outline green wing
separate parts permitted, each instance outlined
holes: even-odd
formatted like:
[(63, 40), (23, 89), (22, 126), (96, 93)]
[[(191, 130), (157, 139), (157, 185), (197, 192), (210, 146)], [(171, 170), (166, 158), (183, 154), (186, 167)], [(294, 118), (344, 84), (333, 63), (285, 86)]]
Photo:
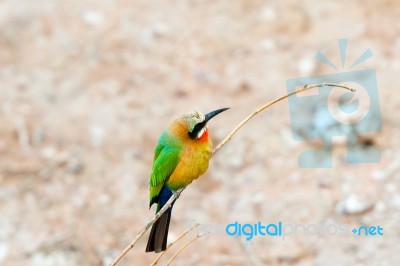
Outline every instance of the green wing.
[(160, 144), (156, 147), (154, 156), (153, 167), (152, 172), (150, 180), (150, 206), (157, 201), (157, 197), (161, 189), (164, 184), (168, 179), (175, 169), (179, 161), (180, 154), (180, 150), (176, 147), (166, 146)]

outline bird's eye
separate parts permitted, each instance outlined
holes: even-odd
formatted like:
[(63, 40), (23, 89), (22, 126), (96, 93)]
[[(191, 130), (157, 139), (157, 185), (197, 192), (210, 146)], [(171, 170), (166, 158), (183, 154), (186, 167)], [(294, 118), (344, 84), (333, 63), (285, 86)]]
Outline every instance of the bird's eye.
[[(205, 129), (205, 125), (206, 125), (205, 121), (203, 122), (196, 124), (191, 132), (189, 132), (189, 136), (193, 139), (197, 139), (199, 135), (200, 132)], [(203, 133), (202, 131), (201, 135)]]

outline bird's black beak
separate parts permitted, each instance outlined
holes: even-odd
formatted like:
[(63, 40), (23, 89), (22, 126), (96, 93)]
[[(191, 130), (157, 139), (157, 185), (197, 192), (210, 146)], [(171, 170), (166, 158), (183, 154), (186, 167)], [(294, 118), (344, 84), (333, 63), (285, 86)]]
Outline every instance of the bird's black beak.
[(205, 115), (205, 119), (203, 122), (196, 124), (191, 132), (189, 132), (189, 136), (193, 139), (199, 138), (198, 137), (198, 133), (202, 130), (203, 130), (209, 120), (210, 120), (217, 115), (224, 111), (228, 110), (230, 108), (222, 108), (208, 113)]
[(204, 122), (206, 123), (214, 117), (219, 114), (229, 109), (230, 108), (223, 108), (221, 109), (220, 109), (210, 112), (205, 115), (205, 120)]

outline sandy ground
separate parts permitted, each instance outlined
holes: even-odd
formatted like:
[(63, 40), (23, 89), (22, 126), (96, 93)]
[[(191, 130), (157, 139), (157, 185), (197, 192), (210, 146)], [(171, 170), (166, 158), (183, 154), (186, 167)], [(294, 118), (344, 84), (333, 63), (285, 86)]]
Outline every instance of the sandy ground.
[[(151, 218), (154, 212), (148, 210), (148, 184), (154, 147), (161, 132), (174, 117), (194, 109), (205, 112), (228, 106), (232, 108), (210, 123), (210, 135), (217, 144), (237, 123), (258, 106), (286, 93), (286, 79), (327, 74), (336, 71), (314, 59), (318, 49), (340, 67), (337, 39), (349, 38), (348, 62), (352, 62), (366, 49), (370, 48), (374, 55), (356, 68), (376, 70), (383, 130), (369, 136), (369, 141), (382, 152), (380, 163), (350, 165), (345, 160), (346, 148), (343, 142), (335, 142), (333, 149), (333, 167), (325, 169), (301, 169), (297, 163), (299, 153), (310, 148), (310, 143), (293, 139), (287, 101), (280, 103), (251, 121), (213, 158), (208, 172), (185, 191), (174, 208), (170, 231), (170, 242), (195, 221), (211, 229), (237, 221), (244, 223), (275, 222), (327, 225), (346, 224), (350, 227), (381, 225), (384, 229), (384, 236), (307, 236), (300, 234), (285, 239), (274, 237), (256, 237), (250, 241), (213, 232), (193, 243), (174, 260), (175, 265), (400, 265), (400, 158), (399, 97), (400, 43), (400, 6), (396, 0), (374, 1), (184, 1), (42, 0), (32, 1), (2, 0), (0, 7), (0, 265), (22, 265), (108, 265), (118, 253)], [(120, 265), (148, 265), (156, 255), (144, 253), (147, 236), (124, 259)], [(195, 234), (190, 234), (165, 255), (162, 265)]]

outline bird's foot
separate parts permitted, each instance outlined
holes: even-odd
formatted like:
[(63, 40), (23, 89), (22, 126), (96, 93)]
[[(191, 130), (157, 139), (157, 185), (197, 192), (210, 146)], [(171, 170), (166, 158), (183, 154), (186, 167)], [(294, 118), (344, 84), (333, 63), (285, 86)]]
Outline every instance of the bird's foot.
[(180, 195), (182, 190), (177, 190), (179, 191), (172, 191), (174, 198), (177, 199)]
[(173, 190), (172, 192), (174, 196), (176, 199), (179, 198), (180, 195), (185, 188), (186, 187), (183, 188), (175, 191)]

